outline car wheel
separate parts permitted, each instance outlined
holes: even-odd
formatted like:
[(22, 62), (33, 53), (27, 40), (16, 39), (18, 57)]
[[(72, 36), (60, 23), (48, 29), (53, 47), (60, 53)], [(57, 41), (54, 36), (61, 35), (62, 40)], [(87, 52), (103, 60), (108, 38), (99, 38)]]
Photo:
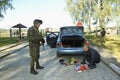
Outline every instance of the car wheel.
[(57, 53), (57, 56), (58, 58), (62, 56), (61, 54)]

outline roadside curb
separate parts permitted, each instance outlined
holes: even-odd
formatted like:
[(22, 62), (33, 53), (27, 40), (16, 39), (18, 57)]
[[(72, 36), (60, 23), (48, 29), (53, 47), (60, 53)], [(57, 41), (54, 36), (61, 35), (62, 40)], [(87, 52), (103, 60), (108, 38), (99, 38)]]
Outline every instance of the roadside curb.
[(0, 47), (0, 52), (10, 48), (14, 47), (18, 45), (26, 42), (27, 41), (20, 41), (22, 42), (13, 43), (15, 44), (10, 44), (6, 46)]
[[(94, 48), (100, 53), (101, 57), (101, 61), (107, 66), (111, 69), (113, 70), (111, 71), (113, 71), (120, 76), (120, 66), (119, 68), (116, 64), (118, 63), (116, 62), (114, 62), (110, 59), (114, 57), (106, 50), (101, 48), (99, 48), (95, 46), (92, 48)], [(107, 55), (107, 56), (106, 57), (106, 55)]]
[[(28, 44), (25, 45), (16, 50), (10, 51), (12, 52), (1, 53), (0, 55), (0, 59), (2, 59), (7, 56), (12, 54), (28, 46)], [(5, 48), (1, 50), (0, 51), (1, 51), (14, 47), (24, 43), (26, 42), (20, 42), (18, 43), (17, 43), (11, 46)]]
[(120, 68), (113, 63), (107, 63), (106, 60), (105, 61), (103, 57), (102, 62), (111, 69), (113, 70), (111, 71), (113, 71), (120, 76)]
[(11, 44), (10, 46), (4, 46), (1, 50), (0, 48), (0, 52), (5, 50), (16, 46), (20, 44), (22, 42), (19, 42), (15, 44)]

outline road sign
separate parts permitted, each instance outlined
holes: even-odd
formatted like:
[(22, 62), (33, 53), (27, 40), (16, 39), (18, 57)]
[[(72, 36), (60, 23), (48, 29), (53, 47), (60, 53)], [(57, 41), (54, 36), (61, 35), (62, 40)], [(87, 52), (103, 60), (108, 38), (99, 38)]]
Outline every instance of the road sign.
[(78, 26), (83, 26), (82, 22), (78, 22), (77, 25)]

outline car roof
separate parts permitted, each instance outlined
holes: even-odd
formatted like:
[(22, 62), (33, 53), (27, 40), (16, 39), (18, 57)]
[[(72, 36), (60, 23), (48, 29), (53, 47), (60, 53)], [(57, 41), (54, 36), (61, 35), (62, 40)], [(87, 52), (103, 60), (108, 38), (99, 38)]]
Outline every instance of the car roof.
[(64, 26), (59, 29), (70, 28), (85, 28), (82, 26)]

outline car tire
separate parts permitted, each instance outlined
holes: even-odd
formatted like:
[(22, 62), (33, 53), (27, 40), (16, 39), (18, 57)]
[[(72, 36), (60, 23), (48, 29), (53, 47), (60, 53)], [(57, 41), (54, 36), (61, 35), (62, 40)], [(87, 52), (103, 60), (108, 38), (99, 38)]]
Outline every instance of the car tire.
[(61, 54), (57, 53), (57, 56), (58, 58), (62, 56)]

